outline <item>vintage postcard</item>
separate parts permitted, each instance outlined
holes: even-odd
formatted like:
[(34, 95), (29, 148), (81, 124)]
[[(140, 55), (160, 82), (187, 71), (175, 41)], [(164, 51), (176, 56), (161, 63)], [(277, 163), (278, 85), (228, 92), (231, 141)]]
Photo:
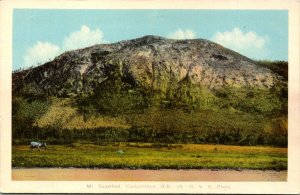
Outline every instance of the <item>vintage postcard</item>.
[(0, 1), (1, 62), (1, 118), (1, 178), (0, 186), (1, 192), (27, 193), (76, 193), (279, 193), (300, 193), (299, 149), (300, 82), (299, 61), (299, 1), (195, 1), (158, 1), (116, 0), (91, 1), (5, 1)]

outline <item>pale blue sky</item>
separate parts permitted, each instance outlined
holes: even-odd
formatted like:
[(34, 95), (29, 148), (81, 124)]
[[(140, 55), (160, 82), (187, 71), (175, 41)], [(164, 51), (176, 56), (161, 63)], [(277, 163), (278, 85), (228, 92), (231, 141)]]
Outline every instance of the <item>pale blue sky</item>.
[(13, 17), (13, 70), (17, 69), (21, 67), (28, 66), (32, 63), (43, 62), (50, 59), (66, 50), (78, 47), (87, 46), (104, 42), (112, 43), (117, 41), (136, 38), (146, 35), (157, 35), (172, 38), (202, 38), (212, 40), (254, 59), (288, 60), (288, 12), (284, 10), (275, 11), (223, 10), (49, 10), (27, 9), (15, 9)]

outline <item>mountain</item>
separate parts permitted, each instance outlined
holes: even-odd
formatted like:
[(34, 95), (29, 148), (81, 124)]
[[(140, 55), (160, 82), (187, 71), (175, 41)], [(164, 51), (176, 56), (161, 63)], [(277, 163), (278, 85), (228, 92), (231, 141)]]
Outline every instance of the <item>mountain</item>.
[(259, 66), (252, 60), (220, 45), (204, 39), (184, 40), (173, 40), (155, 36), (144, 36), (144, 37), (127, 41), (123, 41), (111, 44), (101, 44), (86, 48), (66, 52), (55, 58), (54, 60), (37, 67), (22, 71), (13, 74), (13, 93), (29, 85), (33, 87), (40, 92), (60, 96), (76, 95), (82, 92), (86, 93), (93, 92), (97, 86), (111, 77), (114, 72), (122, 79), (122, 81), (132, 86), (137, 86), (149, 90), (158, 91), (165, 94), (171, 88), (175, 88), (185, 81), (198, 86), (204, 86), (210, 89), (217, 89), (225, 86), (244, 87), (255, 87), (270, 88), (281, 78), (269, 69)]
[(287, 146), (287, 102), (288, 98), (287, 81), (288, 66), (287, 62), (254, 61), (220, 45), (204, 39), (184, 40), (173, 40), (155, 36), (146, 36), (140, 38), (109, 44), (101, 44), (81, 49), (66, 52), (58, 56), (53, 60), (42, 65), (24, 70), (13, 72), (12, 79), (13, 88), (12, 109), (12, 124), (14, 143), (26, 143), (33, 139), (62, 144), (85, 141), (97, 143), (122, 142), (199, 143), (212, 143), (248, 145), (265, 144)]

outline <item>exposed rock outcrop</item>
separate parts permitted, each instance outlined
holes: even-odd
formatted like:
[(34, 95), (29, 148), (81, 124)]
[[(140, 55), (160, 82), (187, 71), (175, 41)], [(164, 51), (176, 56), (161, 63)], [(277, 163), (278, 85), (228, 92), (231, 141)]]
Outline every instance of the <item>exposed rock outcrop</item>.
[(54, 60), (37, 67), (19, 72), (13, 73), (13, 92), (17, 92), (25, 86), (31, 85), (38, 90), (52, 94), (59, 95), (77, 94), (83, 91), (89, 92), (94, 90), (97, 85), (109, 79), (112, 72), (116, 72), (122, 77), (122, 81), (126, 82), (133, 86), (136, 86), (157, 91), (165, 92), (171, 84), (176, 86), (183, 81), (187, 81), (193, 84), (206, 87), (212, 89), (227, 86), (247, 86), (263, 88), (270, 88), (281, 78), (270, 70), (259, 66), (252, 60), (220, 45), (204, 39), (184, 40), (173, 40), (155, 36), (146, 36), (141, 38), (109, 44), (102, 44), (82, 49), (66, 52), (55, 58)]

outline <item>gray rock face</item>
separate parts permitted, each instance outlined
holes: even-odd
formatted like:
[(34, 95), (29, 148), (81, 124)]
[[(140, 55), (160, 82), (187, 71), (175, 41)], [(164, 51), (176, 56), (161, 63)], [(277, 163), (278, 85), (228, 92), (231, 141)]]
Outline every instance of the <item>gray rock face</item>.
[(37, 67), (19, 72), (13, 74), (13, 90), (16, 91), (22, 88), (25, 84), (29, 84), (44, 92), (46, 91), (52, 94), (62, 95), (71, 94), (77, 94), (82, 91), (93, 91), (96, 85), (101, 83), (110, 78), (109, 75), (116, 71), (121, 77), (123, 81), (132, 85), (154, 90), (165, 92), (170, 85), (177, 85), (182, 81), (187, 80), (193, 84), (204, 86), (211, 89), (227, 86), (232, 86), (236, 87), (247, 86), (263, 88), (271, 88), (280, 78), (270, 70), (259, 66), (253, 61), (239, 54), (220, 45), (204, 39), (186, 40), (171, 40), (156, 36), (146, 36), (141, 38), (109, 44), (103, 44), (81, 49), (66, 52), (55, 58), (54, 60)]

